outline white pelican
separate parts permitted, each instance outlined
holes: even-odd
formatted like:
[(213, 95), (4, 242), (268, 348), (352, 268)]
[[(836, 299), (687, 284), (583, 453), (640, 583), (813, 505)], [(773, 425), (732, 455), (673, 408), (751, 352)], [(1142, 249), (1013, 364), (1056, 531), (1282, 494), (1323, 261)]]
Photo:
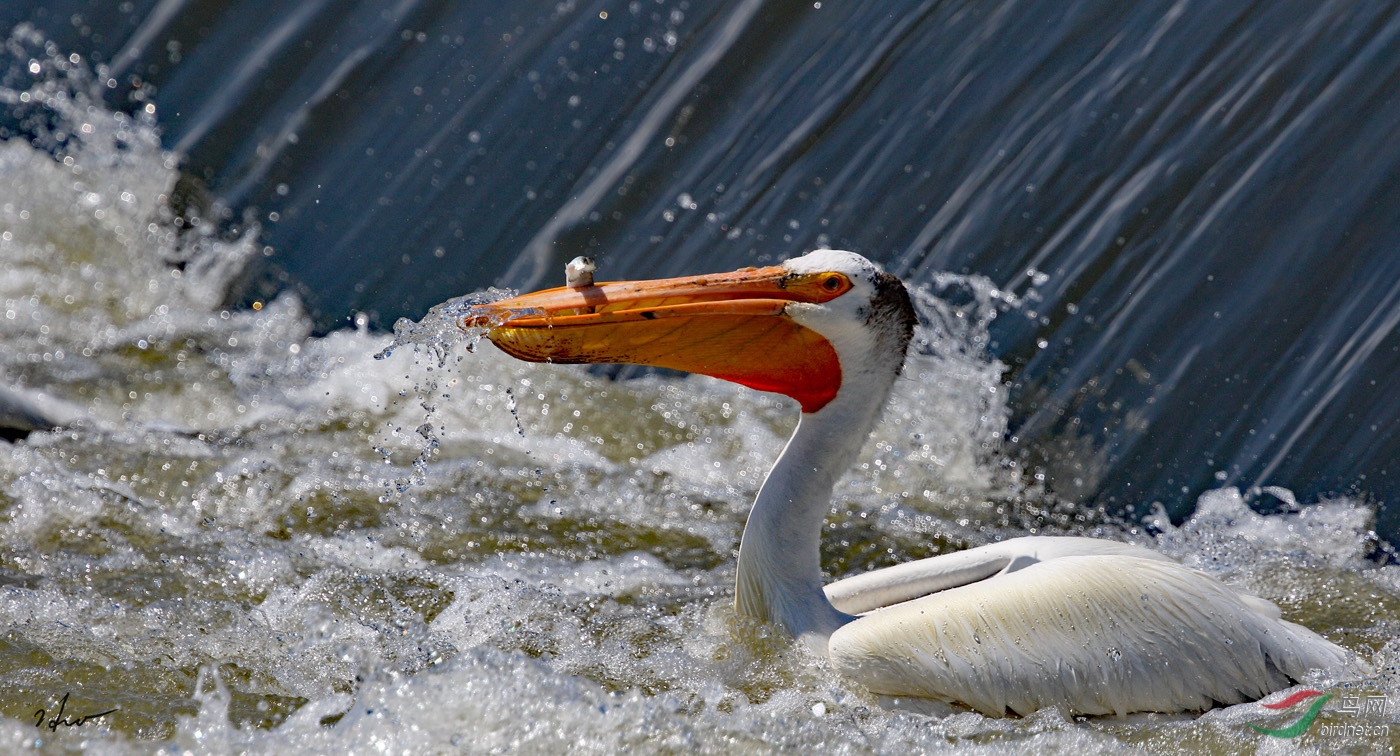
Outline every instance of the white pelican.
[(797, 427), (761, 488), (742, 536), (737, 568), (736, 611), (776, 623), (827, 655), (835, 669), (878, 694), (931, 698), (965, 705), (989, 716), (1026, 715), (1048, 705), (1087, 715), (1190, 711), (1255, 700), (1300, 678), (1309, 670), (1345, 664), (1345, 651), (1307, 629), (1281, 619), (1277, 607), (1143, 548), (1110, 541), (1071, 537), (1026, 537), (892, 567), (822, 585), (818, 541), (835, 482), (858, 454), (901, 370), (917, 318), (903, 283), (856, 253), (820, 249), (777, 266), (666, 280), (579, 285), (534, 293), (478, 306), (459, 322), (464, 329), (485, 329), (495, 345), (521, 360), (563, 363), (626, 362), (707, 374), (797, 399), (803, 412)]

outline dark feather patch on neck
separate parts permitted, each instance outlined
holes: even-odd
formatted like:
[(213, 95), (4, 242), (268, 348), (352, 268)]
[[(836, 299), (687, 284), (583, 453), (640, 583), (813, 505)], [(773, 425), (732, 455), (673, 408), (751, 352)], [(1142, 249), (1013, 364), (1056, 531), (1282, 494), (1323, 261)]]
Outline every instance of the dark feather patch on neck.
[(876, 290), (865, 322), (880, 342), (877, 354), (898, 355), (898, 363), (895, 367), (896, 374), (902, 368), (909, 343), (912, 339), (917, 321), (917, 314), (905, 285), (897, 276), (881, 271), (872, 274), (872, 282)]

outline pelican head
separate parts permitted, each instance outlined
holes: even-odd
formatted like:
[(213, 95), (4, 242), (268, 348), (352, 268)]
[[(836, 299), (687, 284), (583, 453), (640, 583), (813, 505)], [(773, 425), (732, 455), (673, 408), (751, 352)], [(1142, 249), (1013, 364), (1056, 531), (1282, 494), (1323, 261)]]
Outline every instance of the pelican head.
[(580, 363), (618, 362), (663, 367), (714, 376), (761, 390), (782, 393), (797, 400), (806, 414), (822, 410), (846, 387), (853, 386), (879, 408), (900, 368), (917, 318), (903, 283), (865, 258), (851, 252), (822, 249), (778, 265), (710, 275), (551, 289), (475, 306), (458, 324), (465, 329), (486, 329), (489, 340), (516, 358), (533, 362)]

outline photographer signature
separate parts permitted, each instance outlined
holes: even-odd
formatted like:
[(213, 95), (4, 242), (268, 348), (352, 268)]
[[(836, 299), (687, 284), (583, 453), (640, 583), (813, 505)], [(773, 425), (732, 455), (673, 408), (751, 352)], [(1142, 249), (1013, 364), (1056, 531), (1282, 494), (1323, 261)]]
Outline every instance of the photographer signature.
[(65, 715), (65, 710), (70, 694), (66, 692), (60, 700), (57, 712), (51, 716), (48, 716), (48, 710), (44, 708), (38, 709), (35, 714), (36, 718), (36, 727), (46, 727), (52, 732), (56, 732), (59, 726), (68, 727), (74, 727), (83, 725), (91, 721), (119, 711), (119, 709), (115, 708), (100, 712), (72, 718)]

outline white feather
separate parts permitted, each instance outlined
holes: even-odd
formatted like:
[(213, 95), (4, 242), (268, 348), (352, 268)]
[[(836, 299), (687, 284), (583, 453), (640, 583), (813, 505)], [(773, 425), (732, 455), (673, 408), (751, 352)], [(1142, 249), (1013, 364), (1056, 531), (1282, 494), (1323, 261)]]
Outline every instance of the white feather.
[(1165, 556), (1144, 548), (1123, 543), (1092, 538), (1031, 536), (1001, 542), (906, 563), (839, 580), (824, 587), (826, 596), (836, 608), (844, 612), (858, 614), (1002, 574), (1013, 572), (1043, 561), (1069, 556), (1094, 555), (1126, 555), (1167, 561)]
[(1306, 629), (1259, 612), (1246, 599), (1207, 574), (1158, 558), (1108, 554), (1061, 557), (874, 611), (838, 629), (828, 641), (832, 666), (879, 694), (926, 697), (962, 703), (988, 715), (1027, 714), (1047, 706), (1061, 706), (1080, 714), (1123, 714), (1140, 711), (1200, 710), (1252, 700), (1284, 687), (1311, 668), (1343, 665), (1346, 652)]

